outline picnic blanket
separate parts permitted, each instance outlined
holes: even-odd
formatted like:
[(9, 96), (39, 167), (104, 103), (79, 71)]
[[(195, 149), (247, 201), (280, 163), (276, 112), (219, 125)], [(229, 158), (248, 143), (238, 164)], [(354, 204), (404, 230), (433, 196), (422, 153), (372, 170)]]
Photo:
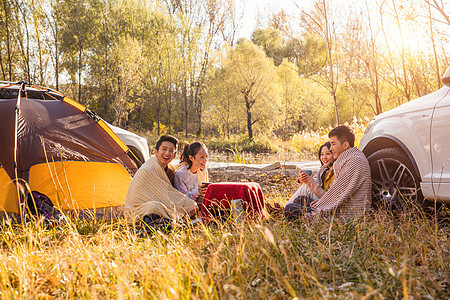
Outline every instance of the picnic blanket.
[(192, 200), (174, 188), (171, 184), (166, 174), (155, 156), (153, 156), (143, 164), (139, 169), (132, 180), (128, 189), (125, 206), (125, 212), (128, 217), (138, 218), (142, 218), (147, 215), (156, 214), (165, 218), (176, 219), (197, 208), (196, 202)]

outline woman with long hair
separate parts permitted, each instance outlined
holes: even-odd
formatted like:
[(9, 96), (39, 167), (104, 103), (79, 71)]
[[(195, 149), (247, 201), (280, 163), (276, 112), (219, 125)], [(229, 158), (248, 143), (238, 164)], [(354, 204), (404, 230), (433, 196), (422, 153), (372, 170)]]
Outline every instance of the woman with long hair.
[(299, 188), (288, 201), (284, 209), (285, 216), (289, 218), (297, 217), (303, 213), (311, 210), (310, 206), (311, 202), (317, 200), (322, 194), (328, 190), (334, 178), (334, 171), (332, 167), (335, 160), (333, 154), (330, 150), (331, 146), (330, 142), (325, 142), (319, 149), (318, 156), (322, 166), (317, 174), (313, 178), (316, 183), (311, 190), (306, 184), (302, 184), (300, 180), (303, 172), (300, 170), (298, 178)]
[(191, 144), (186, 143), (182, 152), (180, 160), (181, 163), (176, 172), (174, 184), (175, 188), (190, 198), (196, 200), (199, 196), (203, 196), (206, 190), (206, 185), (201, 184), (208, 181), (208, 173), (206, 167), (208, 159), (208, 152), (205, 144), (197, 141)]

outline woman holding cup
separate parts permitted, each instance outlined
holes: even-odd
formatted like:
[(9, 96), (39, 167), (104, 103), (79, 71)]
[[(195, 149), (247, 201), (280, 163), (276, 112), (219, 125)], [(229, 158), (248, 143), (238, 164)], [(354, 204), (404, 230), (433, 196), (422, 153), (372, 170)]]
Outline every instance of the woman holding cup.
[(206, 146), (200, 142), (195, 142), (191, 144), (186, 143), (182, 152), (180, 160), (181, 164), (176, 169), (174, 184), (175, 188), (193, 200), (200, 201), (205, 194), (208, 183), (208, 172), (206, 166), (208, 159), (208, 152)]
[(314, 177), (301, 170), (299, 172), (298, 178), (299, 188), (288, 201), (284, 209), (285, 216), (289, 219), (297, 217), (301, 215), (305, 212), (311, 212), (311, 208), (310, 205), (321, 197), (329, 188), (334, 178), (334, 172), (332, 167), (335, 160), (331, 151), (330, 150), (331, 146), (330, 142), (327, 142), (319, 148), (318, 156), (322, 166)]

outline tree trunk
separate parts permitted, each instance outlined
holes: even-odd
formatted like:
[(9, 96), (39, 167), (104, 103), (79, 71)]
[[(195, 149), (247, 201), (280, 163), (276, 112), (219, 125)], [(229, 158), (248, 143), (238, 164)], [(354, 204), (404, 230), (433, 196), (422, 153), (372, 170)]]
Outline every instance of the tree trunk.
[(434, 57), (436, 68), (436, 77), (438, 89), (442, 88), (441, 87), (441, 81), (439, 67), (438, 59), (436, 49), (434, 37), (434, 32), (432, 24), (431, 5), (428, 1), (428, 6), (429, 17), (430, 29), (430, 35), (433, 49)]
[(55, 72), (56, 86), (56, 90), (59, 90), (59, 62), (58, 43), (58, 25), (56, 19), (55, 22)]
[(253, 137), (252, 126), (252, 120), (251, 107), (250, 102), (248, 98), (249, 97), (248, 94), (244, 94), (245, 103), (246, 105), (247, 123), (247, 127), (249, 138), (250, 139), (254, 138)]
[(0, 65), (2, 73), (2, 80), (3, 80), (7, 79), (5, 77), (5, 72), (4, 68), (3, 63), (1, 52), (0, 53)]
[(325, 19), (326, 33), (325, 31), (327, 45), (329, 62), (330, 74), (330, 81), (329, 83), (331, 88), (331, 92), (333, 99), (334, 103), (335, 117), (336, 121), (336, 125), (340, 124), (338, 108), (337, 103), (336, 88), (336, 84), (334, 78), (334, 73), (332, 55), (331, 51), (332, 49), (331, 35), (329, 26), (329, 22), (327, 13), (326, 4), (325, 0), (323, 0), (324, 15)]
[(393, 3), (393, 7), (395, 14), (396, 21), (400, 36), (401, 44), (401, 57), (403, 74), (403, 78), (404, 94), (408, 102), (409, 101), (411, 100), (411, 94), (407, 78), (407, 72), (405, 58), (405, 50), (402, 32), (401, 28), (400, 21), (397, 10), (394, 0), (391, 2)]
[(184, 103), (185, 121), (185, 136), (187, 139), (188, 135), (188, 103), (187, 90), (186, 83), (187, 85), (186, 78), (184, 79), (183, 90)]
[[(32, 8), (32, 13), (36, 39), (37, 41), (38, 54), (39, 64), (39, 84), (44, 85), (45, 85), (44, 80), (43, 59), (43, 52), (41, 44), (41, 34), (39, 28), (39, 22), (37, 14), (39, 13), (37, 11), (38, 7), (37, 9), (32, 1), (31, 10)], [(38, 3), (38, 6), (41, 6), (41, 3)]]
[(81, 77), (82, 63), (81, 58), (82, 60), (82, 54), (81, 47), (79, 47), (78, 56), (78, 102), (81, 103), (81, 94), (82, 96), (81, 88), (82, 84), (81, 83)]
[(6, 0), (3, 0), (3, 3), (5, 15), (6, 37), (7, 51), (7, 59), (8, 67), (9, 81), (12, 81), (12, 63), (11, 58), (10, 39), (10, 35), (8, 21), (9, 14)]
[(159, 137), (160, 134), (160, 120), (161, 102), (161, 98), (160, 91), (158, 91), (158, 95), (157, 96), (158, 100), (157, 109), (157, 133)]
[(23, 55), (26, 68), (26, 74), (27, 80), (29, 83), (31, 79), (30, 74), (29, 55), (30, 50), (29, 47), (29, 36), (28, 25), (25, 12), (23, 9), (20, 9), (20, 11), (22, 15), (25, 29), (26, 37), (26, 49), (23, 50)]

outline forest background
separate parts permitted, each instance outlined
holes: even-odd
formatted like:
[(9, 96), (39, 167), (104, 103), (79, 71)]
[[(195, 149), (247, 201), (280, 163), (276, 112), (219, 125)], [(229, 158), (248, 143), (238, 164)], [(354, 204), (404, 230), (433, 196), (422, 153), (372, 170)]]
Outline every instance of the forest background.
[(256, 28), (249, 39), (238, 36), (244, 22), (235, 0), (0, 0), (0, 80), (9, 81), (25, 80), (32, 83), (52, 87), (93, 110), (100, 116), (115, 125), (137, 132), (155, 136), (164, 133), (207, 139), (212, 147), (229, 147), (230, 141), (257, 145), (252, 150), (272, 151), (276, 140), (288, 148), (297, 148), (305, 132), (320, 136), (331, 126), (347, 122), (362, 127), (374, 116), (440, 88), (442, 75), (450, 64), (448, 53), (450, 28), (449, 5), (442, 0), (406, 1), (402, 0), (346, 1), (339, 3), (328, 0), (317, 0), (307, 9), (286, 12), (282, 10), (259, 12)]

